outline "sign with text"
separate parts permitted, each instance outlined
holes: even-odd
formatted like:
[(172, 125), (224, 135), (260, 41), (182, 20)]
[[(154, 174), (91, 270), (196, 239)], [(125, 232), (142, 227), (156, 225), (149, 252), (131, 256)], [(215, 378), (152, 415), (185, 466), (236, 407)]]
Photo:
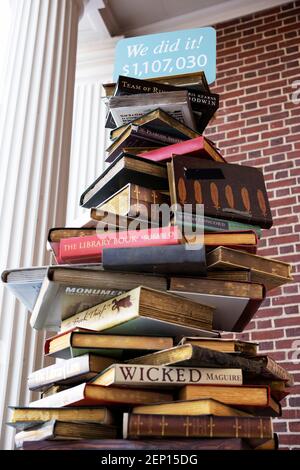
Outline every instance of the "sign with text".
[(119, 75), (134, 77), (142, 79), (204, 71), (208, 83), (212, 83), (216, 77), (216, 32), (214, 28), (210, 27), (200, 28), (134, 37), (120, 40), (117, 44), (116, 49), (115, 65), (113, 78), (115, 82)]

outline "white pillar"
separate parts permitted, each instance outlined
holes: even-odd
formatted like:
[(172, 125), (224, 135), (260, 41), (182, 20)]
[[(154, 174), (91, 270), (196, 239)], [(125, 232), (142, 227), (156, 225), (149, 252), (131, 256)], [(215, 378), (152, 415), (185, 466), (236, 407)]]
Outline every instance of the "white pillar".
[[(15, 6), (6, 79), (5, 97), (0, 132), (0, 151), (1, 159), (0, 188), (1, 232), (0, 248), (1, 270), (7, 267), (27, 266), (44, 264), (47, 260), (45, 248), (48, 227), (65, 224), (70, 146), (78, 24), (85, 0), (18, 0)], [(2, 428), (0, 449), (11, 448), (13, 444), (13, 431), (4, 424), (8, 420), (7, 405), (27, 404), (29, 397), (26, 387), (26, 377), (31, 370), (41, 364), (42, 354), (42, 338), (29, 328), (27, 311), (8, 293), (1, 288), (0, 298), (0, 416)]]
[(88, 35), (79, 34), (75, 86), (72, 138), (67, 209), (67, 224), (71, 227), (73, 221), (85, 210), (79, 207), (80, 195), (86, 188), (104, 169), (105, 149), (107, 145), (109, 131), (104, 128), (106, 108), (101, 96), (104, 95), (101, 83), (112, 82), (115, 45), (120, 38), (99, 38), (99, 33), (95, 32)]

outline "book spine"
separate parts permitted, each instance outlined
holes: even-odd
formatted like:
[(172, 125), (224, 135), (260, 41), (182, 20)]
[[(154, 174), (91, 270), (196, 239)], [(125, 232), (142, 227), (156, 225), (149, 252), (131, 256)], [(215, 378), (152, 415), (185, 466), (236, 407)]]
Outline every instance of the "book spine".
[(72, 387), (39, 400), (34, 401), (29, 404), (29, 407), (35, 408), (60, 408), (66, 406), (71, 405), (80, 401), (84, 399), (85, 394), (85, 390), (86, 384), (84, 383), (73, 387)]
[(143, 127), (138, 127), (137, 129), (137, 133), (142, 137), (146, 137), (154, 140), (160, 142), (168, 144), (174, 144), (182, 142), (185, 139), (183, 139), (166, 134), (163, 134), (159, 132)]
[(125, 413), (123, 425), (123, 437), (126, 438), (136, 439), (150, 437), (163, 437), (170, 438), (174, 437), (191, 438), (228, 438), (232, 437), (239, 438), (261, 438), (271, 439), (273, 436), (272, 422), (270, 418), (260, 417), (222, 417), (209, 415), (197, 416), (150, 415), (130, 414)]
[(138, 386), (149, 385), (158, 386), (165, 385), (169, 385), (177, 386), (187, 384), (212, 384), (235, 385), (242, 385), (243, 381), (242, 373), (241, 369), (207, 368), (172, 367), (153, 366), (129, 364), (117, 364), (113, 366), (115, 373), (114, 385), (134, 385)]
[(139, 309), (139, 302), (140, 288), (136, 288), (128, 292), (76, 314), (66, 319), (61, 322), (61, 332), (76, 327), (85, 327), (99, 331), (110, 328), (123, 323), (137, 317)]
[(267, 373), (269, 373), (273, 375), (277, 378), (281, 380), (287, 381), (289, 386), (292, 386), (294, 381), (292, 375), (282, 367), (278, 364), (271, 358), (267, 356), (267, 363), (265, 368)]
[(59, 261), (65, 263), (78, 260), (78, 259), (93, 260), (95, 257), (98, 261), (101, 257), (103, 247), (108, 248), (136, 247), (157, 246), (171, 245), (180, 243), (181, 237), (180, 238), (178, 227), (163, 227), (144, 230), (140, 230), (109, 233), (102, 233), (98, 235), (82, 237), (67, 238), (60, 240), (60, 248)]
[(30, 390), (34, 390), (53, 383), (65, 380), (69, 378), (79, 376), (88, 373), (90, 370), (89, 359), (89, 355), (84, 355), (79, 357), (73, 358), (36, 371), (29, 375), (28, 380), (28, 386)]

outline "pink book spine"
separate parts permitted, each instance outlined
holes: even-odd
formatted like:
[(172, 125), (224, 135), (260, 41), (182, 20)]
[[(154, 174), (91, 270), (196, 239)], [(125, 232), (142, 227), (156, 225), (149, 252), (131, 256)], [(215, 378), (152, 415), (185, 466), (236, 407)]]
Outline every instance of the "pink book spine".
[(102, 251), (103, 247), (108, 248), (137, 247), (170, 245), (179, 244), (181, 240), (180, 232), (177, 226), (166, 227), (141, 230), (128, 231), (112, 233), (106, 233), (92, 236), (68, 238), (60, 240), (60, 248), (58, 257), (59, 263), (69, 263), (79, 261), (101, 261)]

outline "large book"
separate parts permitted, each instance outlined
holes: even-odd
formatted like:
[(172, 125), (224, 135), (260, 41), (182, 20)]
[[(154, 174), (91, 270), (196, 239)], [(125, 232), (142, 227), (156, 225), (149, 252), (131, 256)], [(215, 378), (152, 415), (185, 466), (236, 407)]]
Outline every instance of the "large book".
[(94, 235), (65, 238), (61, 239), (56, 257), (59, 264), (86, 262), (101, 262), (103, 249), (129, 248), (176, 245), (182, 243), (182, 236), (178, 226), (167, 226), (149, 229), (133, 230), (124, 231), (97, 233)]
[(76, 326), (82, 327), (104, 332), (108, 334), (134, 335), (173, 336), (184, 335), (184, 330), (194, 330), (201, 329), (208, 332), (208, 336), (211, 336), (212, 317), (214, 309), (211, 307), (197, 303), (181, 297), (141, 286), (126, 293), (76, 314), (62, 321), (61, 326), (62, 331), (68, 330)]
[(151, 351), (163, 350), (173, 346), (173, 338), (166, 337), (134, 336), (104, 335), (94, 331), (89, 331), (75, 327), (71, 330), (58, 334), (53, 337), (47, 338), (45, 344), (45, 354), (54, 357), (66, 359), (73, 357), (80, 356), (88, 352), (108, 356), (123, 358), (128, 358)]
[(30, 323), (33, 328), (40, 329), (58, 330), (62, 320), (76, 313), (91, 307), (141, 285), (141, 282), (144, 286), (160, 290), (167, 290), (167, 282), (165, 278), (158, 276), (145, 275), (130, 273), (105, 272), (99, 265), (96, 270), (93, 266), (89, 269), (78, 269), (78, 266), (74, 265), (74, 270), (72, 267), (54, 266), (48, 268), (34, 306), (30, 320)]
[(241, 369), (207, 368), (175, 367), (153, 366), (134, 364), (113, 364), (93, 378), (90, 382), (98, 385), (109, 386), (113, 385), (129, 387), (144, 388), (152, 387), (154, 388), (169, 387), (167, 388), (181, 387), (187, 384), (213, 384), (242, 385), (243, 378)]
[[(157, 109), (136, 119), (129, 124), (121, 126), (111, 131), (110, 137), (113, 141), (118, 138), (131, 126), (138, 126), (140, 132), (142, 127), (144, 131), (144, 135), (154, 136), (158, 133), (177, 138), (177, 142), (181, 140), (186, 140), (200, 136), (200, 134), (173, 117), (167, 113), (160, 109)], [(170, 141), (167, 143), (176, 143)]]
[(99, 423), (73, 422), (67, 422), (55, 420), (51, 420), (23, 431), (18, 432), (15, 436), (15, 443), (17, 448), (22, 447), (24, 442), (31, 442), (47, 440), (63, 440), (93, 439), (112, 438), (116, 438), (118, 433), (117, 432), (118, 428), (116, 426), (108, 425), (104, 425)]
[(91, 422), (96, 422), (102, 424), (114, 424), (114, 419), (112, 413), (107, 407), (77, 407), (57, 408), (53, 407), (49, 408), (19, 407), (14, 407), (10, 406), (11, 412), (10, 420), (7, 424), (14, 427), (18, 430), (22, 430), (47, 421), (56, 420), (71, 422), (81, 421), (86, 423)]
[(205, 246), (202, 244), (194, 244), (193, 249), (189, 249), (188, 245), (182, 244), (181, 245), (165, 246), (158, 246), (134, 248), (121, 248), (112, 250), (103, 248), (103, 265), (105, 269), (130, 272), (159, 273), (160, 274), (183, 274), (190, 275), (195, 274), (204, 276), (206, 272), (205, 251)]
[(178, 400), (195, 400), (208, 397), (208, 396), (223, 403), (239, 408), (240, 407), (250, 411), (253, 410), (254, 414), (261, 416), (281, 416), (281, 409), (280, 404), (271, 397), (269, 386), (241, 385), (202, 385), (186, 385), (178, 391)]
[(54, 364), (31, 373), (28, 377), (27, 385), (30, 390), (44, 390), (52, 384), (70, 384), (83, 382), (91, 380), (104, 370), (115, 362), (115, 359), (91, 354), (84, 354), (84, 355), (66, 360), (67, 361), (60, 361)]
[(193, 400), (175, 401), (158, 404), (138, 405), (132, 408), (132, 413), (135, 414), (148, 415), (189, 416), (200, 416), (207, 415), (227, 417), (253, 416), (242, 409), (234, 408), (217, 400), (210, 398), (200, 398), (202, 399)]
[(210, 270), (227, 270), (247, 269), (251, 271), (253, 281), (265, 285), (266, 289), (270, 290), (274, 288), (285, 284), (293, 280), (291, 273), (291, 265), (281, 261), (252, 254), (237, 250), (234, 250), (227, 247), (219, 247), (207, 254), (207, 268)]
[(109, 102), (109, 108), (117, 127), (128, 124), (133, 121), (155, 110), (160, 109), (192, 129), (196, 131), (196, 125), (187, 90), (179, 90), (177, 91), (173, 91), (157, 93), (151, 93), (128, 95), (110, 97)]
[(273, 439), (273, 428), (271, 418), (263, 417), (232, 417), (228, 416), (224, 417), (211, 415), (197, 416), (191, 416), (145, 415), (141, 414), (123, 413), (123, 438), (127, 439), (154, 438), (233, 438), (258, 438)]
[(258, 351), (258, 344), (256, 343), (232, 339), (215, 338), (189, 337), (183, 337), (178, 344), (189, 344), (226, 353), (237, 354), (248, 356), (253, 356), (257, 355)]
[(224, 159), (220, 153), (214, 145), (210, 140), (203, 136), (199, 136), (199, 137), (178, 143), (147, 151), (140, 154), (143, 158), (158, 162), (167, 161), (172, 159), (174, 155), (184, 155), (193, 156), (207, 160), (217, 161), (226, 163)]
[(115, 160), (112, 165), (108, 168), (85, 190), (80, 199), (80, 204), (84, 207), (91, 208), (97, 206), (129, 182), (134, 184), (138, 184), (152, 189), (163, 190), (168, 190), (167, 172), (165, 167), (161, 164), (152, 162), (148, 160), (144, 160), (140, 157), (124, 154)]
[[(198, 71), (196, 72), (186, 73), (174, 75), (162, 76), (153, 78), (145, 79), (147, 81), (155, 81), (155, 83), (164, 84), (172, 86), (179, 86), (193, 88), (196, 90), (202, 91), (210, 93), (209, 85), (208, 85), (204, 71)], [(115, 95), (117, 92), (118, 84), (116, 83), (110, 82), (102, 84), (105, 94), (107, 97)]]
[(171, 201), (172, 205), (178, 204), (183, 210), (185, 205), (190, 205), (192, 213), (196, 213), (197, 204), (204, 204), (204, 215), (211, 217), (218, 217), (261, 226), (263, 228), (270, 228), (273, 222), (263, 175), (261, 171), (256, 168), (233, 164), (228, 165), (222, 162), (211, 161), (187, 156), (176, 156), (167, 164)]
[(194, 301), (213, 306), (215, 309), (213, 320), (213, 328), (218, 330), (229, 331), (243, 331), (258, 309), (265, 297), (265, 287), (261, 284), (256, 283), (235, 282), (202, 278), (183, 278), (173, 277), (170, 281), (169, 292), (185, 297)]
[(287, 371), (273, 360), (266, 356), (255, 356), (250, 358), (224, 353), (219, 351), (201, 347), (186, 343), (169, 349), (164, 351), (160, 351), (126, 361), (129, 363), (149, 365), (171, 365), (192, 367), (215, 367), (238, 368), (242, 369), (245, 377), (264, 377), (275, 380), (284, 380), (291, 385), (293, 384), (293, 376)]
[[(197, 128), (199, 132), (203, 131), (217, 109), (219, 105), (219, 95), (211, 93), (206, 90), (201, 90), (186, 86), (185, 88), (188, 92), (188, 98), (195, 117)], [(114, 95), (115, 96), (146, 93), (157, 93), (180, 90), (180, 87), (160, 82), (155, 79), (149, 80), (143, 80), (131, 77), (119, 76)]]
[(172, 400), (172, 394), (166, 391), (159, 391), (135, 389), (128, 390), (121, 387), (105, 387), (88, 383), (83, 383), (63, 391), (42, 399), (31, 402), (29, 406), (35, 408), (55, 408), (69, 406), (89, 406), (108, 405), (112, 406), (145, 404), (148, 403), (158, 403)]

